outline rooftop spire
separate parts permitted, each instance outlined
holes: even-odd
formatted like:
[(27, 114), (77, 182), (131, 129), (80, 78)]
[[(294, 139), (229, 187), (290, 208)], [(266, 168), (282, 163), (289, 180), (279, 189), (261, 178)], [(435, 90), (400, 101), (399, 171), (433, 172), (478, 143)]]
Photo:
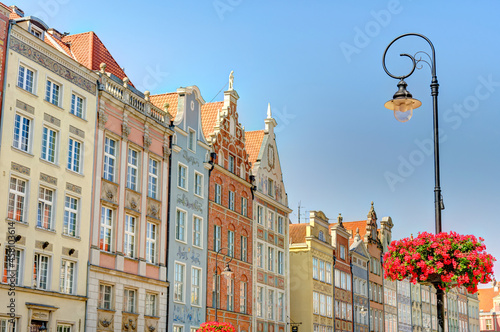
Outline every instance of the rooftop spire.
[(272, 117), (272, 115), (270, 103), (268, 103), (267, 116), (268, 119), (271, 119)]

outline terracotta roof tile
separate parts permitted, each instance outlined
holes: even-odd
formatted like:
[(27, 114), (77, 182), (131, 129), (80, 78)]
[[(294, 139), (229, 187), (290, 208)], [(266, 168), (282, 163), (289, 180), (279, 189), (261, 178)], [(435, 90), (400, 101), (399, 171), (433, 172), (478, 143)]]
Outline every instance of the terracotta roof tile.
[(150, 98), (150, 102), (155, 106), (161, 109), (161, 110), (165, 110), (164, 109), (165, 102), (166, 103), (170, 104), (168, 110), (174, 120), (177, 114), (178, 98), (178, 94), (175, 92), (172, 93), (168, 93), (155, 95), (151, 95)]
[[(57, 38), (47, 33), (45, 33), (45, 36), (44, 41), (51, 46), (59, 50), (57, 47), (58, 46), (64, 51), (64, 54), (72, 58), (74, 58), (73, 57), (69, 48), (68, 45)], [(53, 44), (56, 43), (57, 45), (57, 46)]]
[[(92, 31), (78, 34), (70, 35), (63, 37), (63, 42), (68, 43), (75, 59), (80, 63), (91, 70), (95, 71), (100, 70), (100, 63), (106, 63), (106, 71), (114, 75), (123, 80), (126, 75), (122, 69), (108, 50), (96, 34)], [(133, 85), (129, 80), (129, 84)]]
[(487, 288), (483, 289), (479, 289), (478, 291), (479, 305), (479, 310), (485, 312), (490, 312), (493, 308), (493, 298), (497, 296), (500, 292), (499, 290), (495, 292), (494, 288)]
[(214, 128), (216, 123), (217, 117), (218, 112), (222, 109), (224, 102), (215, 102), (211, 103), (207, 103), (201, 106), (201, 115), (202, 127), (203, 133), (208, 140), (210, 135), (214, 132)]
[(359, 232), (361, 239), (364, 239), (364, 237), (366, 233), (366, 227), (367, 223), (366, 219), (361, 221), (343, 222), (344, 227), (349, 231), (352, 232), (353, 237), (350, 237), (349, 241), (349, 245), (351, 245), (354, 241), (354, 237), (356, 234), (356, 229), (359, 228)]
[(249, 161), (253, 164), (257, 161), (263, 140), (264, 136), (264, 130), (257, 130), (259, 131), (255, 131), (245, 132), (245, 146)]
[(307, 226), (310, 224), (306, 223), (302, 223), (300, 224), (290, 224), (289, 227), (289, 234), (291, 241), (291, 243), (305, 243), (306, 232)]

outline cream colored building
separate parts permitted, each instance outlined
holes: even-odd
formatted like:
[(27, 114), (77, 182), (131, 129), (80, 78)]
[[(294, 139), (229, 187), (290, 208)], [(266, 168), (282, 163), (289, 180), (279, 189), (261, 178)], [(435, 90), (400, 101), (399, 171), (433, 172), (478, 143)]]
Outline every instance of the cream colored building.
[[(22, 17), (19, 10), (11, 21), (7, 52), (6, 79), (1, 117), (0, 176), (0, 212), (4, 221), (0, 225), (0, 261), (3, 271), (0, 287), (0, 323), (16, 327), (15, 331), (36, 331), (40, 328), (55, 332), (84, 331), (87, 284), (87, 270), (90, 230), (90, 214), (88, 208), (91, 204), (93, 161), (93, 145), (96, 122), (97, 75), (62, 52), (57, 40), (61, 36), (54, 30), (49, 30), (45, 23), (34, 17)], [(4, 304), (13, 302), (12, 317)]]

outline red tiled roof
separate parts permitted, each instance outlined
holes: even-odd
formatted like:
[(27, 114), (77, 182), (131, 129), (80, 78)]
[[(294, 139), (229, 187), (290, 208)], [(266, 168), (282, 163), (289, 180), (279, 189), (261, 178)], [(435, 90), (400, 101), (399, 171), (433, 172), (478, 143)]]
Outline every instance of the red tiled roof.
[[(106, 72), (112, 73), (114, 75), (123, 80), (126, 75), (122, 69), (108, 50), (96, 34), (92, 31), (78, 34), (70, 35), (63, 37), (63, 42), (70, 44), (70, 48), (75, 60), (91, 70), (95, 71), (100, 70), (100, 63), (106, 63)], [(132, 86), (133, 84), (129, 81)]]
[(166, 102), (170, 105), (169, 106), (168, 110), (174, 120), (177, 114), (178, 98), (178, 94), (175, 92), (172, 93), (168, 93), (155, 95), (151, 95), (150, 98), (150, 102), (155, 106), (163, 110), (164, 110), (164, 106)]
[(264, 130), (259, 130), (255, 131), (245, 132), (245, 146), (249, 161), (253, 165), (256, 161), (258, 157), (261, 147), (264, 136)]
[(365, 220), (361, 221), (343, 222), (343, 224), (346, 229), (346, 230), (351, 231), (353, 236), (349, 238), (349, 245), (351, 245), (354, 241), (354, 237), (356, 233), (357, 228), (359, 228), (359, 232), (361, 239), (364, 239), (364, 237), (366, 233), (366, 228), (367, 222), (368, 221)]
[(67, 44), (63, 42), (57, 38), (47, 33), (46, 32), (44, 39), (45, 42), (50, 45), (56, 48), (57, 49), (56, 45), (53, 45), (53, 43), (55, 43), (63, 50), (66, 55), (72, 58), (73, 58), (70, 49)]
[(479, 289), (478, 291), (479, 305), (479, 310), (485, 312), (490, 312), (493, 307), (493, 298), (497, 296), (500, 292), (499, 290), (495, 292), (494, 288), (487, 288), (483, 289)]
[(218, 112), (222, 109), (224, 102), (215, 102), (211, 103), (207, 103), (201, 106), (201, 115), (202, 127), (203, 133), (207, 139), (214, 132), (214, 128), (216, 123), (217, 117)]
[(307, 223), (302, 223), (300, 224), (290, 224), (289, 227), (289, 234), (291, 241), (291, 243), (305, 243), (306, 231), (306, 229), (309, 224)]

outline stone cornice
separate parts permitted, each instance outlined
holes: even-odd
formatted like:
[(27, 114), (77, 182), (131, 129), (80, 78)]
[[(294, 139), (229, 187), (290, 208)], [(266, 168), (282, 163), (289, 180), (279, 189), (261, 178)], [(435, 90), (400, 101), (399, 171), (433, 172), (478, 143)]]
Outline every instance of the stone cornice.
[[(58, 298), (74, 300), (82, 301), (86, 301), (88, 298), (85, 296), (77, 295), (73, 295), (46, 290), (36, 289), (28, 287), (22, 286), (16, 286), (15, 289), (16, 293), (30, 293), (47, 296), (53, 298)], [(9, 290), (10, 286), (7, 284), (0, 284), (0, 289), (4, 289)]]
[(241, 178), (235, 174), (218, 165), (219, 164), (214, 164), (214, 168), (223, 174), (228, 176), (234, 180), (239, 182), (239, 183), (243, 184), (248, 187), (252, 187), (252, 184), (246, 181), (245, 179)]
[(168, 281), (164, 281), (134, 274), (129, 273), (112, 269), (105, 268), (95, 265), (90, 265), (90, 270), (94, 272), (98, 272), (103, 273), (108, 275), (112, 275), (123, 278), (140, 280), (139, 281), (152, 284), (163, 287), (171, 285)]
[(273, 199), (267, 195), (259, 191), (255, 191), (255, 196), (261, 200), (264, 201), (269, 204), (275, 206), (284, 211), (287, 213), (291, 213), (293, 210), (279, 202)]

